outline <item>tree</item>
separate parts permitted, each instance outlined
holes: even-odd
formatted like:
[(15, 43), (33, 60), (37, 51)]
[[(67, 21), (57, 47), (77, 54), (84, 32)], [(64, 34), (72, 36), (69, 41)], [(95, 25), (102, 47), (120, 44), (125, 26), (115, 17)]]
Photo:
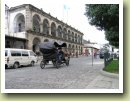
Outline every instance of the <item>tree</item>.
[(96, 26), (98, 30), (104, 30), (105, 32), (105, 36), (107, 40), (108, 40), (110, 44), (116, 47), (119, 47), (119, 5), (117, 4), (86, 4), (86, 10), (85, 14), (88, 18), (90, 24)]

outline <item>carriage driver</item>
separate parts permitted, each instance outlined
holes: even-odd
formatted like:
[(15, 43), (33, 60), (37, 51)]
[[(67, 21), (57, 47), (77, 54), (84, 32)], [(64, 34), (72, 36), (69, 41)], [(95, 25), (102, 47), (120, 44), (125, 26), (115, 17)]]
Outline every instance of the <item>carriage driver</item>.
[(62, 47), (59, 47), (58, 50), (58, 58), (59, 62), (62, 62), (62, 60), (65, 60), (65, 55), (63, 51), (62, 52)]

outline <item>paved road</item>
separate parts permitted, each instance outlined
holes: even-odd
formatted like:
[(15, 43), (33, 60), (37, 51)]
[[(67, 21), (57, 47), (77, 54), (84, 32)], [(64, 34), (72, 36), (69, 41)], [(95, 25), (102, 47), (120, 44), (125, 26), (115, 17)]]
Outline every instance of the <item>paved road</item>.
[(84, 56), (77, 58), (71, 58), (69, 67), (65, 66), (65, 65), (58, 69), (54, 68), (52, 64), (48, 65), (46, 68), (42, 69), (39, 67), (39, 63), (38, 63), (33, 67), (24, 67), (16, 69), (6, 69), (5, 74), (5, 88), (8, 89), (95, 89), (102, 88), (113, 89), (117, 89), (119, 86), (118, 82), (120, 81), (116, 78), (112, 78), (101, 75), (101, 73), (100, 72), (104, 65), (103, 64), (103, 60), (101, 59), (94, 59), (94, 63), (92, 67), (92, 61), (91, 57), (87, 57)]

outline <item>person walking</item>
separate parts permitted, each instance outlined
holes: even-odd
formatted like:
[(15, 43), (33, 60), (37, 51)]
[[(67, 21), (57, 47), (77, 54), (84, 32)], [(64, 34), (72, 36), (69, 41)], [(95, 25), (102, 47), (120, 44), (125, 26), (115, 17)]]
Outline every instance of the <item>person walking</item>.
[(97, 56), (97, 53), (95, 51), (94, 53), (94, 57), (96, 60)]
[(78, 58), (78, 52), (76, 52), (76, 58)]

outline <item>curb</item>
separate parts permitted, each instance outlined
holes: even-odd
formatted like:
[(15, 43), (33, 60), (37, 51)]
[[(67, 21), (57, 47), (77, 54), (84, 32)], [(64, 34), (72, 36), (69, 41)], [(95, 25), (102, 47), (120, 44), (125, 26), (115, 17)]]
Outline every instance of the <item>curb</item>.
[(118, 79), (119, 78), (119, 74), (111, 73), (107, 72), (103, 70), (100, 70), (100, 73), (105, 76)]

